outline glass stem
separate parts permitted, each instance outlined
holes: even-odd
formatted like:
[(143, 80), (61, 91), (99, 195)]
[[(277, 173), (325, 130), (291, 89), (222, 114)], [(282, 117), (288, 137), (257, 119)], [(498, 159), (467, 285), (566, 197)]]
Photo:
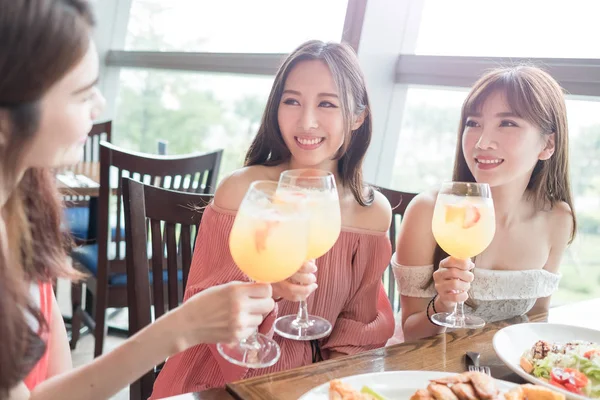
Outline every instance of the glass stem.
[(304, 328), (306, 328), (310, 326), (309, 314), (308, 313), (307, 306), (307, 302), (305, 301), (300, 301), (299, 308), (296, 320), (294, 321), (297, 326)]
[(465, 326), (464, 325), (465, 316), (464, 313), (464, 302), (460, 302), (455, 304), (454, 314), (457, 327)]
[[(303, 300), (299, 302), (299, 308), (296, 319), (293, 322), (294, 325), (300, 328), (309, 328), (311, 325), (307, 308), (307, 304), (306, 300)], [(309, 261), (316, 261), (313, 259)]]
[(248, 337), (244, 339), (241, 340), (240, 343), (242, 347), (248, 350), (254, 350), (258, 351), (262, 348), (258, 340), (258, 328), (256, 328), (252, 334)]

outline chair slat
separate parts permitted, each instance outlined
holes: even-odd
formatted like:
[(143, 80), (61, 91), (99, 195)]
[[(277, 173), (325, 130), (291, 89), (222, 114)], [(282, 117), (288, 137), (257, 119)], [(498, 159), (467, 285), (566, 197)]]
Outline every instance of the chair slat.
[(164, 303), (165, 305), (164, 294), (162, 288), (164, 284), (163, 281), (163, 246), (161, 221), (150, 218), (151, 231), (152, 235), (152, 260), (151, 258), (153, 281), (153, 303), (155, 307), (155, 318), (162, 316), (165, 312)]
[(122, 259), (121, 248), (120, 244), (123, 239), (121, 233), (121, 220), (122, 198), (122, 186), (123, 170), (119, 169), (118, 175), (117, 192), (117, 205), (116, 216), (115, 237), (113, 238), (116, 244), (116, 259)]
[(168, 293), (169, 309), (175, 309), (178, 305), (178, 288), (177, 269), (178, 271), (176, 233), (175, 224), (171, 223), (166, 223), (167, 262), (168, 286)]
[(190, 231), (194, 228), (192, 226), (188, 226), (182, 225), (181, 228), (180, 243), (182, 266), (183, 281), (183, 285), (184, 291), (187, 286), (187, 281), (191, 264), (192, 254), (192, 244), (190, 235)]

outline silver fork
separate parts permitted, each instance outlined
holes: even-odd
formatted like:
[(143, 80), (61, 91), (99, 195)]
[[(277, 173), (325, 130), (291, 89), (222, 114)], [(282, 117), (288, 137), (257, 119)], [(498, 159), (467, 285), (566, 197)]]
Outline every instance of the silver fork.
[(485, 366), (480, 366), (480, 353), (474, 352), (467, 352), (466, 355), (468, 359), (470, 359), (471, 364), (469, 365), (468, 366), (468, 370), (472, 372), (481, 372), (491, 376), (491, 371), (489, 367)]

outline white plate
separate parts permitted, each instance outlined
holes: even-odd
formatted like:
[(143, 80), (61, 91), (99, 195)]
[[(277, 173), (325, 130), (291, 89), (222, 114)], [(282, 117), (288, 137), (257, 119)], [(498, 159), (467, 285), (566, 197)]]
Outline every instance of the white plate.
[(520, 366), (520, 357), (539, 340), (545, 340), (549, 342), (559, 342), (564, 343), (576, 340), (585, 340), (600, 343), (600, 331), (579, 327), (567, 325), (546, 323), (524, 323), (506, 327), (500, 330), (495, 334), (492, 342), (494, 350), (498, 356), (507, 366), (510, 369), (531, 383), (542, 385), (562, 393), (570, 399), (587, 399), (587, 397), (574, 394), (551, 385), (550, 384), (527, 373)]
[[(341, 378), (340, 380), (351, 385), (355, 389), (360, 391), (364, 385), (369, 387), (387, 399), (392, 400), (408, 399), (419, 389), (425, 389), (429, 384), (431, 379), (437, 379), (453, 375), (455, 373), (431, 371), (393, 371), (386, 372), (357, 375)], [(298, 399), (300, 400), (329, 400), (329, 382), (312, 389)], [(504, 381), (496, 380), (498, 389), (502, 391), (507, 391), (516, 384)]]

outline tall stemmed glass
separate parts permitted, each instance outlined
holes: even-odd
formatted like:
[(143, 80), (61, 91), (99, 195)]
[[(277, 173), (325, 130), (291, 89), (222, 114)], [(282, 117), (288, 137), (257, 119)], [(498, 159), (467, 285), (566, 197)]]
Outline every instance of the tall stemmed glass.
[[(489, 185), (469, 182), (448, 182), (443, 184), (437, 198), (432, 221), (433, 234), (440, 247), (449, 255), (458, 259), (469, 259), (483, 252), (490, 245), (495, 233), (495, 212)], [(479, 328), (485, 326), (485, 321), (479, 317), (464, 314), (464, 303), (456, 303), (454, 312), (437, 313), (432, 316), (432, 320), (439, 325), (452, 328)]]
[[(267, 181), (255, 181), (249, 188), (238, 210), (230, 235), (229, 244), (232, 257), (239, 269), (255, 282), (274, 283), (287, 279), (299, 270), (305, 260), (308, 247), (308, 215), (306, 205), (297, 198), (289, 199), (277, 193), (278, 183)], [(249, 337), (236, 343), (228, 344), (217, 344), (218, 351), (225, 359), (234, 364), (250, 368), (263, 368), (275, 364), (280, 356), (280, 348), (274, 340), (256, 332)]]
[[(331, 172), (315, 169), (298, 169), (285, 171), (279, 176), (280, 191), (299, 191), (307, 198), (309, 210), (309, 225), (308, 248), (305, 260), (314, 260), (328, 252), (337, 240), (341, 229), (341, 216), (339, 199), (334, 176)], [(281, 317), (276, 320), (274, 328), (276, 333), (283, 337), (295, 340), (309, 340), (318, 339), (326, 336), (331, 332), (332, 326), (326, 319), (308, 314), (306, 301), (301, 301), (297, 315), (290, 315)]]

